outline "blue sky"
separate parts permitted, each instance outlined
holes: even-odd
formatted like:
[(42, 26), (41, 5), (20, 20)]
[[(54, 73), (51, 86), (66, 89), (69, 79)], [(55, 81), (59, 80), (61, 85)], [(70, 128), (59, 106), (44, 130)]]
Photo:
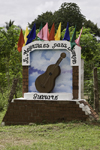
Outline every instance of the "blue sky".
[(9, 22), (11, 20), (9, 19), (14, 20), (16, 25), (19, 25), (23, 28), (21, 29), (26, 29), (27, 24), (28, 26), (28, 22), (31, 23), (37, 16), (42, 14), (43, 13), (47, 11), (49, 11), (53, 12), (59, 9), (62, 3), (67, 2), (76, 3), (80, 8), (81, 12), (86, 18), (86, 19), (90, 20), (96, 24), (97, 22), (97, 25), (100, 29), (100, 0), (94, 0), (96, 1), (88, 0), (69, 0), (65, 1), (65, 0), (31, 0), (0, 0), (0, 27), (5, 25), (5, 22)]
[(44, 51), (40, 50), (41, 51), (35, 50), (37, 51), (32, 52), (30, 56), (31, 63), (31, 67), (29, 67), (29, 92), (37, 92), (36, 88), (35, 87), (35, 81), (38, 76), (44, 73), (49, 65), (54, 64), (55, 64), (58, 59), (59, 58), (61, 53), (64, 52), (65, 52), (67, 56), (62, 61), (59, 65), (61, 69), (61, 73), (57, 78), (55, 83), (55, 87), (53, 91), (54, 92), (56, 93), (61, 92), (72, 93), (72, 67), (70, 65), (70, 53), (65, 50), (66, 51), (62, 50), (64, 51), (61, 50), (57, 51), (58, 50), (53, 51), (45, 50)]

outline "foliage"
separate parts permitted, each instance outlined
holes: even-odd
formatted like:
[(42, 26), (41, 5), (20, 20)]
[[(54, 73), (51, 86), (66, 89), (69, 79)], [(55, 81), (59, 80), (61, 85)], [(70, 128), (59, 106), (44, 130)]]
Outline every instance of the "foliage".
[(81, 35), (81, 40), (80, 44), (82, 48), (82, 55), (83, 57), (86, 61), (93, 60), (93, 59), (95, 56), (97, 52), (97, 41), (94, 35), (95, 34), (90, 32), (92, 32), (90, 28), (83, 28), (82, 37)]
[[(60, 21), (61, 23), (62, 21), (62, 31), (65, 27), (66, 29), (67, 23), (68, 21), (69, 23), (69, 27), (74, 26), (76, 25), (77, 27), (77, 31), (82, 27), (82, 23), (85, 21), (85, 17), (81, 14), (80, 9), (77, 5), (76, 3), (65, 3), (67, 2), (63, 3), (58, 11), (54, 12), (54, 17), (56, 18), (55, 21), (56, 19), (56, 24), (55, 26), (57, 27)], [(66, 22), (65, 20), (66, 18)]]
[(14, 23), (15, 22), (10, 20), (9, 22), (5, 22), (6, 24), (6, 26), (5, 26), (7, 30), (14, 24)]
[[(17, 44), (20, 32), (19, 28), (18, 28), (15, 26), (11, 26), (8, 30), (2, 29), (0, 31), (0, 60), (1, 58), (0, 65), (0, 75), (1, 77), (4, 76), (6, 77), (12, 75), (12, 78), (16, 76), (21, 75), (19, 74), (21, 70), (21, 53), (18, 53), (17, 48)], [(1, 86), (1, 82), (0, 84)]]
[(43, 27), (47, 21), (48, 23), (48, 25), (50, 29), (53, 23), (54, 17), (54, 16), (52, 12), (48, 12), (48, 11), (45, 13), (40, 14), (42, 15), (38, 15), (37, 19), (36, 19), (30, 24), (29, 25), (30, 29), (31, 27), (31, 30), (35, 22), (36, 23), (36, 27), (38, 30), (42, 22)]
[[(94, 106), (94, 89), (93, 85), (94, 87), (93, 80), (93, 71), (94, 67), (97, 67), (98, 71), (98, 79), (99, 79), (100, 72), (100, 63), (99, 65), (100, 59), (100, 44), (97, 40), (95, 36), (95, 32), (94, 34), (90, 28), (85, 28), (84, 26), (83, 31), (81, 37), (81, 39), (80, 44), (82, 48), (82, 57), (84, 60), (84, 91), (85, 99), (87, 99), (89, 103), (90, 103), (93, 108)], [(99, 86), (100, 87), (100, 83), (100, 80), (99, 80), (98, 81), (98, 88)], [(100, 88), (99, 91), (100, 93)]]
[(86, 22), (85, 20), (84, 26), (87, 28), (91, 28), (92, 32), (96, 33), (95, 34), (95, 36), (99, 36), (100, 38), (100, 28), (99, 30), (96, 23), (95, 25), (92, 21), (88, 20)]
[(75, 26), (76, 23), (77, 27), (77, 31), (78, 30), (82, 27), (82, 23), (85, 21), (85, 17), (81, 14), (80, 9), (77, 5), (78, 4), (72, 3), (66, 3), (66, 2), (62, 4), (59, 10), (54, 12), (54, 13), (46, 11), (48, 12), (44, 13), (40, 14), (42, 15), (38, 15), (38, 16), (33, 22), (29, 24), (29, 28), (33, 29), (32, 28), (34, 23), (36, 23), (36, 27), (39, 28), (42, 22), (43, 26), (44, 26), (47, 21), (50, 29), (52, 25), (54, 23), (55, 23), (55, 27), (56, 31), (60, 22), (62, 23), (62, 30), (66, 28), (67, 24), (67, 22), (69, 22), (69, 26)]
[(7, 106), (7, 101), (3, 98), (2, 97), (1, 93), (0, 96), (1, 94), (0, 103), (0, 111), (4, 110)]
[(30, 23), (28, 23), (29, 27), (30, 28), (32, 29), (34, 23), (36, 23), (36, 26), (38, 30), (42, 22), (43, 27), (48, 21), (49, 30), (54, 22), (55, 26), (56, 31), (60, 22), (63, 24), (62, 25), (61, 29), (64, 30), (66, 28), (67, 24), (68, 21), (69, 23), (69, 27), (75, 26), (75, 24), (77, 28), (75, 29), (78, 31), (80, 30), (83, 25), (86, 28), (90, 28), (92, 32), (90, 33), (94, 33), (95, 36), (99, 36), (100, 38), (100, 30), (97, 26), (97, 24), (95, 24), (91, 21), (90, 20), (86, 20), (85, 16), (81, 13), (81, 11), (79, 7), (76, 3), (69, 3), (63, 2), (65, 3), (62, 3), (59, 9), (53, 13), (50, 11), (49, 13), (48, 11), (39, 15), (38, 16), (35, 20)]
[(8, 105), (7, 99), (8, 95), (8, 91), (6, 90), (4, 90), (4, 93), (0, 93), (0, 111), (6, 110), (6, 109)]
[(93, 108), (94, 106), (94, 86), (93, 75), (93, 71), (94, 67), (97, 67), (98, 81), (98, 91), (100, 94), (100, 77), (99, 79), (100, 73), (100, 65), (96, 60), (94, 61), (88, 61), (86, 62), (85, 60), (84, 67), (84, 91), (85, 99), (87, 99), (89, 103)]
[(17, 47), (18, 40), (20, 32), (20, 28), (14, 25), (11, 25), (8, 29), (8, 30), (5, 28), (0, 28), (0, 92), (2, 95), (0, 97), (1, 97), (0, 100), (1, 105), (2, 105), (0, 109), (3, 109), (3, 105), (6, 105), (3, 102), (5, 96), (3, 95), (7, 92), (6, 91), (8, 92), (6, 99), (8, 98), (9, 94), (12, 84), (13, 77), (14, 78), (19, 78), (19, 80), (22, 79), (22, 68), (21, 61), (22, 63), (21, 58), (21, 53), (18, 52)]

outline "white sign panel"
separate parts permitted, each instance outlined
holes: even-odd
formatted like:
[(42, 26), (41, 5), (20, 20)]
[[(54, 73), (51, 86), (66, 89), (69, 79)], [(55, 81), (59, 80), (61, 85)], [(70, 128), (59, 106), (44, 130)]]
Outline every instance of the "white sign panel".
[(75, 46), (73, 50), (71, 49), (70, 42), (66, 41), (34, 41), (27, 45), (22, 48), (22, 66), (30, 66), (30, 52), (34, 51), (35, 50), (42, 50), (53, 49), (51, 50), (63, 49), (68, 51), (72, 54), (70, 56), (71, 58), (71, 66), (79, 66), (80, 63), (81, 49), (79, 46)]
[(29, 93), (24, 93), (24, 98), (28, 100), (72, 100), (72, 94), (70, 93), (39, 93), (29, 92), (31, 93), (27, 92)]
[[(30, 66), (30, 60), (31, 60), (30, 56), (30, 52), (35, 51), (33, 52), (38, 51), (45, 51), (47, 50), (54, 51), (58, 50), (62, 51), (66, 51), (70, 53), (70, 58), (69, 56), (70, 60), (70, 66), (79, 66), (79, 92), (78, 96), (79, 94), (79, 99), (81, 99), (81, 47), (80, 47), (76, 45), (72, 51), (70, 43), (69, 41), (65, 41), (61, 40), (63, 41), (37, 41), (31, 42), (31, 43), (27, 45), (22, 48), (22, 66)], [(67, 98), (70, 99), (72, 99), (72, 91), (68, 96), (68, 92), (66, 96), (66, 94), (60, 94), (60, 95), (56, 93), (55, 94), (53, 93), (55, 95), (49, 95), (48, 93), (48, 95), (36, 93), (38, 95), (35, 95), (31, 93), (30, 92), (30, 96), (29, 96), (29, 92), (23, 96), (25, 96), (25, 98), (29, 98), (30, 97), (30, 99), (38, 99), (42, 97), (43, 100), (49, 99), (50, 97), (50, 100), (55, 100), (53, 99), (63, 100)]]

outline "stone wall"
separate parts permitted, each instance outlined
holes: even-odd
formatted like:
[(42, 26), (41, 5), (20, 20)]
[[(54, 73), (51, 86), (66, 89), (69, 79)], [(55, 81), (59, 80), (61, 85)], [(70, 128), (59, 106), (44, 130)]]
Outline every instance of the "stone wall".
[(3, 124), (8, 125), (23, 125), (31, 123), (48, 123), (65, 122), (75, 120), (80, 120), (85, 121), (89, 116), (85, 114), (85, 112), (81, 110), (83, 109), (78, 106), (80, 105), (75, 102), (77, 101), (57, 101), (33, 100), (21, 100), (15, 99), (14, 102), (12, 102), (10, 103), (6, 113), (3, 119)]
[(78, 99), (79, 85), (79, 67), (78, 66), (74, 66), (73, 69), (73, 99)]
[(25, 92), (26, 94), (28, 91), (28, 66), (23, 66), (23, 74), (22, 72), (23, 80), (23, 85), (22, 90), (23, 88), (23, 97)]
[(27, 125), (30, 123), (49, 123), (64, 122), (76, 120), (82, 121), (91, 120), (96, 120), (98, 119), (98, 115), (96, 113), (88, 103), (84, 100), (76, 101), (77, 100), (71, 101), (57, 101), (39, 100), (21, 100), (15, 99), (14, 101), (10, 103), (7, 110), (2, 122), (3, 125)]

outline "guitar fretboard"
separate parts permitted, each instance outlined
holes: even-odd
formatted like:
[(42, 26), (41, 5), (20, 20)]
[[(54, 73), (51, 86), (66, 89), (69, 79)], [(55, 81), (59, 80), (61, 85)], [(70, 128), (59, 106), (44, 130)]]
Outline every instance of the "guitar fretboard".
[(57, 67), (59, 65), (63, 58), (61, 57), (60, 57), (55, 64)]

